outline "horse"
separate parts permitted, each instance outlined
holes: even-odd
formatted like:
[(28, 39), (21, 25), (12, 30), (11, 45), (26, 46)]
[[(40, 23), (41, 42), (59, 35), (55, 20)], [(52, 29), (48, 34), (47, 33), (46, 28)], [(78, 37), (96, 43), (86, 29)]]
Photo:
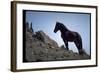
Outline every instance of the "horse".
[(74, 43), (76, 46), (80, 55), (83, 54), (83, 51), (82, 47), (83, 49), (82, 44), (82, 39), (79, 33), (77, 32), (72, 31), (67, 28), (63, 23), (57, 22), (56, 23), (54, 30), (55, 34), (58, 30), (59, 31), (61, 32), (61, 36), (63, 40), (67, 50), (69, 50), (68, 46), (68, 42), (74, 42)]

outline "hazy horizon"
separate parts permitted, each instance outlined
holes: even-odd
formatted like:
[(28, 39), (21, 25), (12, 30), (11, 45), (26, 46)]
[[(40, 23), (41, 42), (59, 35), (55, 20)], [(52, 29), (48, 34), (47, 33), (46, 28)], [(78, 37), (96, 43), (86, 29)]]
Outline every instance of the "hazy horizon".
[[(62, 39), (59, 31), (56, 33), (54, 33), (54, 30), (56, 22), (58, 21), (64, 24), (69, 30), (78, 32), (81, 36), (82, 38), (83, 46), (83, 50), (84, 48), (86, 52), (90, 55), (90, 14), (82, 13), (74, 13), (70, 12), (72, 13), (68, 12), (65, 13), (61, 12), (52, 12), (36, 11), (26, 11), (26, 22), (27, 22), (31, 23), (32, 21), (32, 25), (33, 29), (35, 32), (38, 31), (42, 30), (44, 32), (51, 38), (57, 42), (59, 46), (64, 45), (64, 43)], [(73, 52), (77, 52), (77, 49), (74, 43), (75, 42), (69, 42), (69, 49), (75, 51)]]

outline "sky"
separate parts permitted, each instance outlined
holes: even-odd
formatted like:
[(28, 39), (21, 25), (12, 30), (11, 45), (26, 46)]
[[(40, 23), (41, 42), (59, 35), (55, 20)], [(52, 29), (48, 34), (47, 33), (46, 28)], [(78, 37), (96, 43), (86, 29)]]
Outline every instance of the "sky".
[[(61, 37), (61, 34), (59, 30), (57, 33), (54, 33), (54, 31), (55, 25), (57, 21), (63, 23), (69, 30), (77, 32), (81, 35), (82, 38), (83, 48), (86, 52), (86, 53), (90, 55), (90, 14), (88, 13), (84, 13), (68, 12), (58, 12), (42, 11), (28, 11), (27, 9), (26, 14), (26, 22), (27, 22), (31, 23), (32, 21), (32, 25), (33, 29), (35, 32), (38, 31), (42, 30), (44, 32), (51, 38), (57, 42), (59, 46), (64, 45), (64, 43)], [(78, 52), (78, 51), (74, 43), (75, 42), (70, 42), (68, 43), (69, 45), (69, 49), (75, 51), (73, 52)]]

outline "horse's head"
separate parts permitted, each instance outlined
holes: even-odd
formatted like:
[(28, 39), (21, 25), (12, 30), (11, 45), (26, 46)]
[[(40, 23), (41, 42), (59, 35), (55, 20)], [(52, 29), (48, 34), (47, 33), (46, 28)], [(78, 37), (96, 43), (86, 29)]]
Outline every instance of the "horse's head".
[(56, 22), (56, 25), (54, 30), (55, 34), (60, 28), (60, 24), (62, 24), (60, 22)]

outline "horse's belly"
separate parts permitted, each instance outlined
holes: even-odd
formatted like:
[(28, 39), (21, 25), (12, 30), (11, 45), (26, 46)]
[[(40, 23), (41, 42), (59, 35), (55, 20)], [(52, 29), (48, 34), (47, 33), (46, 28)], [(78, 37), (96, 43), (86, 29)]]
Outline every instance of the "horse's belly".
[(76, 40), (77, 36), (75, 32), (66, 32), (62, 34), (61, 35), (64, 41), (65, 40), (69, 42), (72, 42)]
[(75, 40), (74, 38), (66, 37), (66, 40), (72, 42)]
[(72, 34), (67, 34), (66, 36), (65, 34), (65, 39), (68, 41), (72, 42), (75, 41), (76, 36)]

